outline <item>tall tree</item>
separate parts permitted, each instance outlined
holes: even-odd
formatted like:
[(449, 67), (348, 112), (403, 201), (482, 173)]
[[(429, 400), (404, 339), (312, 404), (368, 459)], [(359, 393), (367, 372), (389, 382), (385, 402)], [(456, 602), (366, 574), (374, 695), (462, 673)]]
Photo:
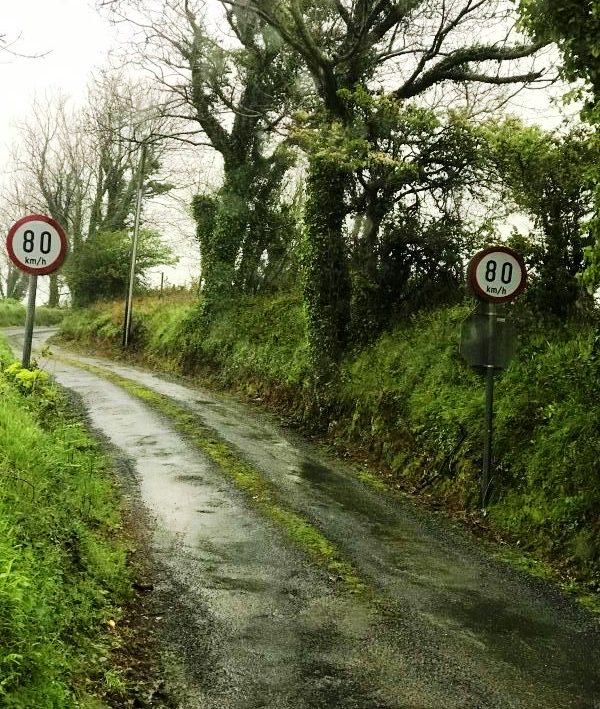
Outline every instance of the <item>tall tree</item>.
[[(594, 127), (594, 132), (589, 139), (589, 149), (600, 157), (600, 2), (596, 0), (567, 0), (561, 3), (550, 0), (521, 0), (520, 7), (524, 25), (537, 41), (553, 41), (558, 45), (563, 57), (563, 75), (568, 81), (583, 80), (574, 93), (585, 100), (582, 117)], [(600, 286), (600, 160), (596, 159), (585, 177), (594, 191), (595, 207), (594, 213), (588, 224), (595, 238), (594, 243), (586, 248), (588, 266), (583, 273), (583, 281), (592, 292)]]
[(281, 247), (283, 212), (279, 199), (284, 174), (292, 162), (292, 156), (282, 141), (270, 139), (289, 111), (290, 96), (294, 93), (296, 69), (294, 55), (287, 51), (278, 36), (257, 16), (234, 7), (224, 12), (221, 25), (229, 28), (229, 35), (214, 36), (204, 15), (204, 3), (191, 0), (168, 0), (160, 5), (144, 0), (107, 1), (100, 4), (110, 8), (113, 14), (131, 23), (139, 32), (138, 62), (165, 88), (168, 99), (167, 114), (183, 121), (179, 138), (200, 144), (207, 143), (221, 155), (223, 167), (223, 184), (213, 200), (210, 195), (200, 195), (194, 206), (201, 249), (203, 290), (207, 313), (221, 301), (229, 299), (234, 290), (253, 290), (261, 258), (266, 251), (273, 260)]
[[(86, 168), (84, 156), (85, 152), (80, 115), (70, 109), (65, 96), (57, 95), (53, 97), (48, 96), (42, 101), (34, 99), (28, 120), (19, 126), (19, 142), (13, 153), (13, 163), (21, 185), (28, 195), (29, 207), (47, 213), (63, 226), (70, 238), (71, 251), (76, 252), (81, 242), (86, 205), (86, 197), (90, 184), (90, 176)], [(51, 274), (48, 305), (55, 308), (59, 302), (59, 274)], [(18, 201), (18, 184), (12, 191)]]
[[(429, 0), (338, 0), (334, 2), (309, 0), (223, 0), (227, 6), (246, 13), (256, 12), (299, 56), (312, 77), (319, 104), (319, 120), (326, 135), (332, 137), (326, 146), (318, 140), (309, 155), (309, 169), (305, 243), (305, 290), (309, 324), (309, 342), (317, 374), (322, 381), (332, 376), (348, 342), (350, 280), (344, 228), (349, 186), (353, 185), (353, 149), (363, 150), (362, 164), (374, 153), (374, 113), (355, 101), (357, 90), (371, 96), (376, 93), (396, 102), (423, 99), (437, 90), (470, 83), (497, 86), (521, 84), (537, 81), (542, 73), (530, 65), (524, 68), (519, 65), (536, 54), (542, 43), (523, 41), (514, 31), (513, 8), (495, 0), (464, 0), (444, 4)], [(369, 176), (365, 189), (373, 214), (380, 194), (379, 175)], [(340, 147), (346, 158), (340, 160)], [(364, 141), (357, 146), (357, 135)]]
[[(14, 172), (19, 178), (13, 183), (12, 202), (27, 208), (48, 213), (64, 226), (70, 240), (70, 256), (63, 272), (75, 303), (86, 301), (95, 295), (76, 291), (91, 280), (83, 278), (80, 269), (92, 262), (81, 253), (87, 241), (115, 232), (122, 232), (133, 224), (137, 184), (143, 180), (148, 198), (171, 187), (151, 178), (159, 169), (162, 145), (152, 137), (163, 130), (164, 117), (156, 117), (147, 107), (151, 99), (146, 88), (129, 84), (119, 75), (106, 75), (92, 85), (87, 106), (79, 111), (70, 110), (67, 99), (61, 96), (34, 103), (29, 120), (20, 126), (20, 141), (13, 154)], [(58, 276), (51, 278), (49, 305), (58, 305)], [(141, 163), (140, 157), (140, 143), (146, 143), (146, 159)]]
[(547, 133), (537, 126), (525, 126), (518, 119), (512, 118), (501, 122), (491, 122), (486, 128), (494, 162), (501, 178), (517, 208), (530, 216), (534, 223), (534, 230), (521, 245), (532, 275), (526, 298), (538, 312), (563, 318), (573, 312), (584, 294), (577, 277), (584, 267), (584, 251), (593, 243), (590, 231), (586, 225), (593, 211), (593, 193), (587, 176), (597, 163), (598, 155), (590, 140), (590, 130), (580, 126), (565, 134)]

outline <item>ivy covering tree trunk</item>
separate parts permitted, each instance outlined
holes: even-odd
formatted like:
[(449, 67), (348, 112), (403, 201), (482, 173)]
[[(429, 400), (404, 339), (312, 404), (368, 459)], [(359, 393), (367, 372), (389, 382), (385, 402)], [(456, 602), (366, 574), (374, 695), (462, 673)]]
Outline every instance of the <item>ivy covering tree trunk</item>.
[(219, 304), (230, 300), (235, 276), (236, 259), (239, 251), (240, 244), (246, 229), (248, 220), (247, 213), (247, 207), (242, 192), (237, 186), (227, 182), (221, 191), (216, 209), (212, 233), (210, 235), (209, 257), (203, 264), (203, 292), (206, 315), (219, 308)]
[(303, 257), (303, 286), (308, 328), (308, 342), (316, 383), (323, 384), (332, 379), (349, 340), (350, 322), (350, 282), (348, 261), (344, 239), (345, 193), (348, 177), (348, 172), (326, 156), (318, 155), (311, 158), (307, 183), (307, 198), (305, 210), (305, 227)]
[(52, 274), (49, 279), (49, 295), (47, 303), (48, 307), (59, 307), (59, 287), (58, 274)]

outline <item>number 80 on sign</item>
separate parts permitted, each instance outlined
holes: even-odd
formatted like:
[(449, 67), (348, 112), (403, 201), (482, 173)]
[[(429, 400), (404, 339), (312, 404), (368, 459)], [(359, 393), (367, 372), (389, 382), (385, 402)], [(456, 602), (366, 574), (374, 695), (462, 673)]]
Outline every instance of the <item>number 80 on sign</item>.
[(514, 299), (522, 292), (526, 285), (526, 269), (522, 257), (512, 249), (502, 246), (488, 247), (474, 256), (469, 264), (467, 274), (467, 281), (476, 295), (484, 300), (497, 303), (506, 302)]
[(46, 275), (53, 272), (61, 266), (66, 256), (67, 250), (67, 239), (63, 228), (53, 219), (44, 215), (31, 215), (18, 220), (10, 229), (7, 238), (7, 248), (9, 256), (18, 268), (33, 275)]

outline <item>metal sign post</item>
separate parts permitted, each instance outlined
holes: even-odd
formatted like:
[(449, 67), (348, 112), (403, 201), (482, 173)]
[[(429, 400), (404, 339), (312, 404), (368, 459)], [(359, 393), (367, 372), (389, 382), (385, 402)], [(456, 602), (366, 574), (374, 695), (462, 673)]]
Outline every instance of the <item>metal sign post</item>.
[(30, 363), (35, 313), (35, 306), (37, 290), (37, 276), (51, 274), (62, 265), (67, 253), (67, 239), (63, 228), (54, 220), (44, 215), (36, 214), (22, 218), (11, 227), (7, 236), (6, 244), (9, 257), (19, 269), (30, 274), (28, 301), (22, 361), (22, 367), (28, 368)]
[(486, 367), (485, 406), (485, 427), (481, 489), (481, 503), (484, 508), (487, 504), (491, 488), (492, 472), (492, 447), (493, 425), (493, 403), (494, 389), (496, 338), (496, 305), (488, 302), (488, 331), (487, 335), (488, 341), (488, 354)]
[(33, 274), (29, 274), (28, 300), (26, 318), (22, 359), (22, 368), (29, 368), (31, 355), (32, 343), (35, 315), (35, 309), (37, 289), (37, 282), (38, 276)]
[(486, 249), (478, 253), (470, 262), (467, 273), (468, 282), (483, 307), (464, 322), (461, 334), (461, 354), (468, 363), (476, 369), (485, 373), (485, 423), (481, 485), (481, 504), (484, 508), (489, 501), (493, 485), (493, 459), (492, 455), (494, 378), (496, 370), (504, 368), (512, 356), (514, 348), (514, 337), (505, 317), (499, 317), (498, 305), (513, 300), (522, 292), (526, 284), (526, 270), (522, 257), (511, 249), (501, 246)]

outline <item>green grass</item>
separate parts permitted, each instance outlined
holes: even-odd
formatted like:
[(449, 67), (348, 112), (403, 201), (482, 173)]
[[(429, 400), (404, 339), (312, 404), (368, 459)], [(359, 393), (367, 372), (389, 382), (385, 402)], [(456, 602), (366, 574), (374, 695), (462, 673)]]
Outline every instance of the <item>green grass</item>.
[[(592, 591), (600, 590), (600, 528), (597, 523), (600, 506), (600, 434), (600, 355), (594, 324), (571, 323), (567, 326), (549, 326), (529, 332), (522, 330), (519, 353), (507, 370), (496, 378), (494, 443), (495, 491), (488, 517), (495, 528), (524, 549), (572, 574)], [(483, 435), (483, 380), (464, 366), (458, 354), (458, 331), (468, 309), (455, 307), (421, 315), (411, 323), (388, 334), (347, 363), (338, 396), (342, 408), (336, 425), (337, 435), (349, 441), (358, 441), (385, 463), (401, 486), (416, 490), (438, 473), (442, 473), (428, 489), (452, 507), (475, 508), (478, 504)]]
[[(0, 300), (0, 327), (6, 327), (24, 325), (26, 317), (26, 308), (24, 304), (11, 299)], [(46, 326), (59, 324), (63, 319), (67, 311), (61, 308), (49, 308), (45, 306), (38, 306), (36, 309), (36, 316), (35, 320), (36, 324)]]
[(126, 565), (126, 547), (122, 540), (119, 496), (112, 482), (110, 465), (73, 411), (72, 406), (42, 372), (23, 370), (17, 364), (5, 367), (12, 358), (5, 345), (0, 344), (0, 358), (4, 372), (0, 376), (0, 706), (10, 709), (55, 709), (104, 705), (100, 699), (109, 689), (104, 682), (104, 673), (110, 669), (110, 652), (118, 637), (109, 631), (107, 620), (119, 618), (120, 604), (128, 597), (131, 577)]
[(36, 324), (42, 326), (51, 326), (60, 324), (65, 317), (68, 311), (63, 308), (52, 308), (44, 306), (36, 306), (35, 321)]
[(26, 307), (21, 303), (11, 299), (0, 300), (0, 326), (5, 327), (24, 324), (26, 313)]

